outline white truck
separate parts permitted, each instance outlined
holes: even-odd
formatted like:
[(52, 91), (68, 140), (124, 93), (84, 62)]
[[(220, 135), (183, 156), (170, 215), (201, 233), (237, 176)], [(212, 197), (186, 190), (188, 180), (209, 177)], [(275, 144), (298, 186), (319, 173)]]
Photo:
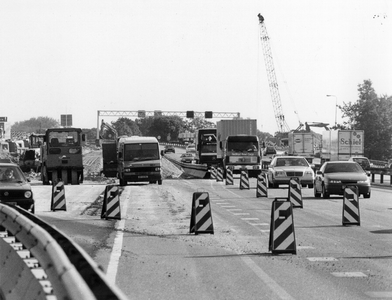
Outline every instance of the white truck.
[(243, 170), (247, 170), (250, 177), (257, 177), (261, 172), (261, 154), (259, 142), (257, 135), (257, 120), (253, 119), (235, 119), (231, 120), (222, 120), (217, 122), (217, 159), (219, 163), (223, 168), (225, 175), (226, 169), (228, 167), (232, 170), (234, 174), (239, 174)]
[(318, 153), (320, 153), (321, 149), (322, 139), (322, 135), (314, 132), (297, 132), (293, 131), (288, 133), (288, 143), (289, 147), (288, 154), (291, 155), (297, 155), (307, 157), (314, 157)]
[(353, 156), (364, 156), (364, 130), (331, 130), (329, 131), (324, 131), (322, 135), (322, 145), (321, 158), (325, 160), (335, 161), (348, 160)]

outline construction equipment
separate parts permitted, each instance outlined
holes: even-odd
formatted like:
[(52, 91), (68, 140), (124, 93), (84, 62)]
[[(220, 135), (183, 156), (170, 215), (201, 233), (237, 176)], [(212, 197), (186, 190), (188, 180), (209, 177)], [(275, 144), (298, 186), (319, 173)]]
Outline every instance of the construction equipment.
[(275, 115), (275, 119), (277, 123), (278, 129), (280, 133), (288, 132), (290, 129), (285, 119), (283, 112), (278, 85), (276, 77), (275, 71), (270, 43), (269, 38), (264, 20), (264, 17), (260, 14), (258, 14), (259, 21), (260, 25), (260, 37), (262, 46), (269, 84), (270, 91)]
[(78, 184), (83, 182), (83, 169), (82, 144), (85, 140), (85, 136), (80, 128), (53, 128), (46, 131), (44, 139), (44, 145), (41, 146), (41, 179), (44, 185), (50, 184), (50, 180), (54, 184), (61, 181), (65, 184)]

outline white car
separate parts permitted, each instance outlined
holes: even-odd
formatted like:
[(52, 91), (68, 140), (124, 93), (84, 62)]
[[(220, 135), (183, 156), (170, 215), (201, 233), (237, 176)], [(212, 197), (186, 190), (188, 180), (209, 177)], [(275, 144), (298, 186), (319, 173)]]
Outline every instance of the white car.
[(300, 180), (302, 187), (308, 186), (309, 188), (313, 188), (314, 181), (315, 175), (313, 170), (311, 166), (305, 158), (301, 156), (275, 156), (268, 167), (268, 177), (269, 187), (275, 188), (279, 188), (279, 184), (289, 184), (291, 178), (296, 177)]
[(188, 145), (187, 145), (186, 149), (186, 153), (196, 153), (196, 151), (195, 144), (190, 144)]

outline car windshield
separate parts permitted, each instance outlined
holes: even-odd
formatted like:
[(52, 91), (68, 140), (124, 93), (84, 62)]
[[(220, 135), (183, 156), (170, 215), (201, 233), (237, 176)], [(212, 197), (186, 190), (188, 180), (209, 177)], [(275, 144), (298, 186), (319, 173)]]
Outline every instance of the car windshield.
[(357, 164), (355, 163), (330, 163), (325, 166), (324, 173), (329, 173), (348, 172), (354, 172), (358, 173), (359, 172), (363, 172), (362, 168)]
[(302, 158), (277, 158), (276, 165), (277, 166), (308, 166), (306, 159)]
[(24, 178), (21, 172), (17, 167), (13, 166), (0, 166), (0, 182), (4, 183), (5, 182), (23, 182), (24, 180)]

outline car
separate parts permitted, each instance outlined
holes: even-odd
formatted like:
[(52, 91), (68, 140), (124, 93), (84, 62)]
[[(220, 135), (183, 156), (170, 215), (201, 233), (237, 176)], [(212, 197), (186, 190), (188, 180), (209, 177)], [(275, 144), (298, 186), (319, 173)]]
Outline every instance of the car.
[(365, 171), (369, 170), (371, 166), (369, 159), (367, 157), (359, 156), (354, 156), (349, 158), (349, 161), (353, 161), (358, 163)]
[(22, 171), (18, 165), (13, 163), (0, 163), (0, 203), (6, 203), (19, 206), (26, 210), (30, 211), (31, 213), (35, 213), (35, 202), (33, 198), (33, 194), (30, 183), (30, 179), (27, 179)]
[(170, 153), (168, 152), (175, 153), (175, 149), (174, 146), (168, 145), (166, 145), (163, 152), (166, 153)]
[(289, 184), (291, 178), (295, 177), (299, 178), (302, 187), (306, 187), (313, 188), (315, 174), (311, 166), (305, 158), (301, 156), (277, 156), (272, 159), (271, 163), (268, 167), (268, 179), (269, 187), (275, 188), (279, 188), (279, 184)]
[(192, 153), (185, 153), (180, 156), (181, 162), (186, 163), (192, 163), (195, 158), (194, 154)]
[(359, 164), (353, 161), (328, 161), (323, 164), (319, 171), (316, 172), (316, 176), (314, 182), (314, 196), (319, 197), (328, 198), (332, 195), (343, 195), (345, 187), (349, 185), (353, 185), (357, 186), (359, 190), (359, 194), (366, 198), (370, 198), (371, 192), (371, 182), (370, 177)]
[(195, 144), (188, 144), (186, 148), (186, 153), (196, 153), (196, 151)]

